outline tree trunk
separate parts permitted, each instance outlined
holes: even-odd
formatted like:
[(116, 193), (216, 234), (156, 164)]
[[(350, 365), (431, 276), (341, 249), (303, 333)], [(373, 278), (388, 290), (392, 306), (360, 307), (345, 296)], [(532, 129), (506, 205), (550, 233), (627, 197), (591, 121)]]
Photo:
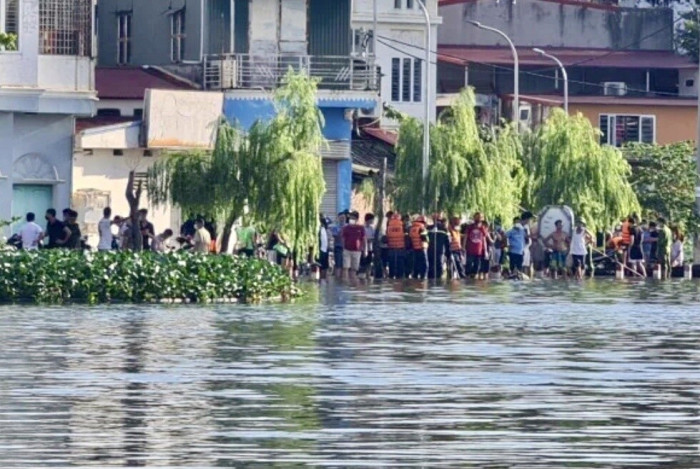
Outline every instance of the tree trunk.
[(142, 251), (143, 247), (143, 238), (140, 227), (139, 213), (138, 213), (142, 189), (141, 181), (140, 181), (134, 189), (134, 183), (135, 173), (132, 169), (129, 173), (126, 191), (126, 196), (130, 209), (130, 213), (129, 215), (131, 223), (130, 236), (130, 249), (134, 251)]
[(378, 177), (378, 193), (375, 199), (375, 211), (377, 222), (375, 236), (373, 246), (373, 256), (374, 274), (375, 278), (383, 278), (384, 274), (384, 266), (381, 254), (381, 234), (385, 216), (384, 215), (384, 208), (386, 193), (387, 158), (383, 158), (382, 163), (382, 167)]
[(232, 232), (232, 227), (235, 222), (239, 217), (237, 211), (232, 211), (226, 218), (224, 224), (221, 241), (221, 253), (228, 253), (229, 244)]

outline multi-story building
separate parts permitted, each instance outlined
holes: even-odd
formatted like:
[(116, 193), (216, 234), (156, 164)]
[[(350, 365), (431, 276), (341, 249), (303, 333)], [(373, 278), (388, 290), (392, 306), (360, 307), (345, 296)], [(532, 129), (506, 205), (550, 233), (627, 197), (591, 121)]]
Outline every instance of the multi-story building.
[(100, 39), (99, 64), (105, 66), (157, 66), (198, 83), (203, 90), (224, 92), (223, 114), (231, 121), (246, 129), (258, 119), (268, 119), (274, 115), (270, 91), (279, 86), (287, 69), (302, 70), (319, 80), (318, 104), (325, 118), (324, 134), (331, 144), (322, 152), (327, 192), (321, 209), (328, 215), (350, 207), (352, 171), (350, 145), (354, 117), (359, 114), (372, 115), (377, 112), (379, 76), (372, 53), (359, 54), (353, 53), (353, 32), (351, 0), (238, 0), (219, 2), (208, 0), (154, 0), (147, 2), (133, 2), (129, 0), (100, 0)]
[(13, 216), (23, 216), (31, 210), (40, 219), (46, 209), (54, 207), (60, 210), (70, 205), (71, 184), (72, 142), (75, 116), (90, 116), (95, 110), (93, 46), (93, 0), (0, 0), (0, 27), (4, 33), (16, 35), (16, 44), (5, 44), (0, 52), (0, 178), (0, 219), (9, 219)]
[(647, 142), (666, 143), (695, 138), (697, 106), (696, 64), (674, 51), (674, 12), (669, 8), (660, 7), (652, 9), (623, 8), (613, 4), (571, 0), (537, 0), (528, 2), (464, 0), (442, 0), (440, 10), (444, 20), (439, 36), (438, 106), (449, 104), (449, 96), (468, 84), (476, 89), (482, 120), (493, 123), (502, 115), (512, 116), (511, 106), (514, 89), (513, 54), (503, 38), (491, 31), (477, 27), (471, 22), (476, 21), (504, 32), (515, 43), (520, 63), (520, 110), (518, 116), (523, 125), (535, 125), (546, 116), (548, 108), (563, 105), (563, 82), (559, 69), (553, 61), (538, 54), (533, 48), (539, 48), (561, 60), (569, 75), (569, 113), (581, 113), (602, 131), (601, 142), (619, 146), (629, 142)]
[[(383, 102), (400, 112), (423, 120), (425, 98), (430, 100), (430, 119), (435, 120), (436, 61), (434, 54), (427, 68), (433, 85), (427, 94), (424, 88), (425, 72), (425, 19), (418, 0), (354, 0), (353, 5), (353, 54), (371, 53), (376, 39), (376, 62), (381, 73), (381, 83), (380, 94)], [(438, 27), (443, 22), (438, 13), (438, 2), (434, 0), (426, 0), (425, 4), (429, 14), (431, 25), (431, 42), (433, 50), (437, 49)], [(382, 126), (388, 128), (395, 127), (396, 123), (386, 118), (382, 122)], [(371, 37), (376, 23), (377, 33), (376, 38)]]

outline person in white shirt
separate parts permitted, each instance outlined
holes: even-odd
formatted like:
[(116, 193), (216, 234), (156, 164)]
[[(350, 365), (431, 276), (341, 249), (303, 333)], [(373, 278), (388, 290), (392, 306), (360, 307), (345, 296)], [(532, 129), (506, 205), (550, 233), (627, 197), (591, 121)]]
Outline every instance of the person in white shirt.
[(111, 215), (111, 207), (105, 207), (103, 211), (103, 218), (98, 222), (99, 242), (97, 248), (100, 251), (108, 251), (112, 249), (113, 239)]
[(211, 246), (211, 237), (209, 233), (204, 226), (204, 219), (200, 218), (196, 222), (196, 231), (193, 240), (193, 251), (199, 253), (209, 253)]
[(43, 235), (43, 231), (39, 225), (35, 223), (35, 214), (31, 212), (26, 214), (26, 223), (20, 231), (20, 236), (23, 249), (28, 250), (37, 250), (39, 247), (39, 243)]
[(671, 252), (671, 264), (672, 268), (678, 267), (682, 267), (684, 263), (684, 236), (677, 228), (674, 232), (674, 241), (672, 245)]

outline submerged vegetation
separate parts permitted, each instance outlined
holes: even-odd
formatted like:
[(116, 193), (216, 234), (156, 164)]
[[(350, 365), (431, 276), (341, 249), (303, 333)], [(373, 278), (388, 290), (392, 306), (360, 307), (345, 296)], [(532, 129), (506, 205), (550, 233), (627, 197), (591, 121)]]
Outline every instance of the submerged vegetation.
[(87, 253), (65, 250), (42, 250), (38, 251), (0, 251), (0, 303), (29, 302), (43, 304), (58, 304), (72, 302), (93, 304), (115, 302), (142, 303), (169, 301), (178, 301), (195, 303), (232, 301), (255, 302), (276, 298), (291, 298), (298, 295), (298, 291), (288, 274), (279, 267), (261, 259), (250, 259), (233, 256), (200, 255), (184, 252), (165, 254), (122, 251)]

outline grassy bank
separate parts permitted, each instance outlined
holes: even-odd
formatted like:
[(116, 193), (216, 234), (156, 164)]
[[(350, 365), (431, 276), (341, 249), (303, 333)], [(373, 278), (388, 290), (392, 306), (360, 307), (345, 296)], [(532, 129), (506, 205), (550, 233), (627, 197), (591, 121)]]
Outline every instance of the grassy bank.
[(89, 253), (61, 250), (44, 250), (35, 252), (15, 251), (0, 251), (0, 303), (28, 302), (46, 304), (58, 304), (73, 302), (94, 304), (114, 302), (141, 303), (168, 301), (208, 302), (227, 301), (256, 302), (274, 298), (290, 298), (297, 295), (297, 290), (291, 279), (277, 266), (261, 259), (247, 259), (222, 255), (198, 255), (184, 252), (167, 254), (120, 252)]

